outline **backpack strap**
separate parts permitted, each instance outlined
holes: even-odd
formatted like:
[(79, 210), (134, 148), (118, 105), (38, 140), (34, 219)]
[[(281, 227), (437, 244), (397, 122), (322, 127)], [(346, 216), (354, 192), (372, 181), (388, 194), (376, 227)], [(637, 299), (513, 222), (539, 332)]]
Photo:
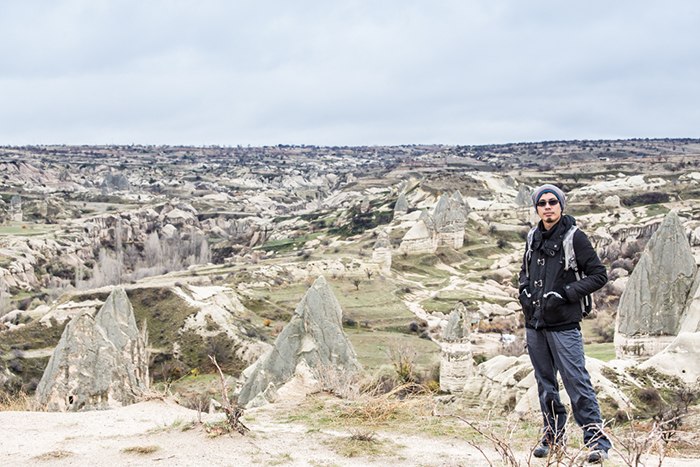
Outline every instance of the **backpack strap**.
[(537, 228), (537, 225), (529, 230), (527, 237), (526, 246), (525, 259), (525, 263), (524, 261), (525, 267), (526, 277), (530, 278), (529, 277), (529, 265), (532, 255), (532, 246), (533, 238)]
[[(576, 225), (572, 225), (565, 235), (562, 243), (565, 260), (565, 271), (570, 268), (574, 270), (576, 279), (578, 281), (587, 276), (583, 272), (579, 272), (576, 257), (576, 253), (573, 244), (573, 238), (575, 233), (578, 228)], [(583, 317), (586, 317), (590, 312), (592, 304), (592, 300), (590, 295), (586, 295), (580, 299), (581, 308)]]
[(575, 233), (578, 229), (577, 225), (572, 225), (566, 233), (563, 238), (562, 247), (564, 252), (565, 260), (564, 269), (567, 270), (571, 268), (575, 271), (577, 280), (580, 280), (578, 272), (578, 267), (576, 259), (576, 255), (573, 244), (573, 238)]

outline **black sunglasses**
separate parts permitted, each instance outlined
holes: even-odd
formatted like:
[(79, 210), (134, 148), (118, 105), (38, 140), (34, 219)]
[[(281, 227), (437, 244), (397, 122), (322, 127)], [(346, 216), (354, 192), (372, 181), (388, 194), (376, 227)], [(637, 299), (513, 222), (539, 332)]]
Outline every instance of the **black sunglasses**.
[(551, 207), (552, 206), (559, 204), (559, 200), (557, 199), (551, 199), (547, 200), (542, 200), (538, 201), (537, 206), (542, 207), (546, 206), (548, 203)]

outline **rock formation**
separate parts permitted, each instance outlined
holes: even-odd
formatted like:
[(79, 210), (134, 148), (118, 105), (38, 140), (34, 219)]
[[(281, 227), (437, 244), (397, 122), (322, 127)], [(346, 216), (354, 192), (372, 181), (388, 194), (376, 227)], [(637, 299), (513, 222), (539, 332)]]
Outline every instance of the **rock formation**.
[(406, 214), (409, 209), (409, 205), (407, 201), (404, 192), (400, 193), (400, 194), (394, 207), (394, 218), (398, 215)]
[(468, 213), (468, 207), (458, 190), (450, 198), (444, 193), (435, 208), (433, 215), (438, 246), (445, 245), (458, 249), (462, 247), (464, 242), (464, 231)]
[(441, 196), (432, 214), (424, 210), (417, 222), (405, 235), (400, 246), (399, 251), (413, 254), (434, 253), (439, 246), (445, 245), (458, 249), (462, 247), (464, 242), (465, 226), (470, 208), (458, 190), (450, 198), (446, 193)]
[[(474, 376), (465, 385), (462, 398), (464, 404), (469, 407), (478, 407), (485, 411), (493, 410), (499, 412), (509, 413), (516, 417), (524, 418), (529, 415), (538, 414), (540, 410), (537, 385), (530, 359), (527, 354), (519, 357), (498, 355), (478, 366)], [(586, 357), (586, 368), (589, 373), (599, 399), (611, 399), (617, 407), (623, 410), (628, 410), (633, 407), (628, 397), (618, 388), (618, 384), (608, 379), (604, 374), (616, 373), (614, 369), (597, 359)], [(570, 400), (559, 378), (561, 388), (560, 395), (563, 404), (570, 405)], [(627, 376), (618, 373), (618, 378), (625, 380)]]
[(696, 384), (700, 376), (700, 332), (689, 333), (685, 332), (678, 335), (669, 346), (656, 355), (639, 365), (639, 369), (653, 368), (662, 373), (672, 376), (676, 376), (688, 384)]
[(244, 371), (241, 377), (242, 385), (238, 394), (238, 405), (251, 406), (273, 402), (277, 390), (294, 375), (299, 365), (306, 365), (312, 369), (334, 368), (336, 371), (353, 372), (360, 370), (354, 349), (342, 327), (342, 311), (338, 302), (323, 276), (320, 276), (309, 289), (297, 307), (291, 320), (276, 339), (271, 350), (262, 356), (251, 366)]
[(391, 264), (392, 264), (391, 251), (391, 244), (388, 235), (385, 231), (381, 231), (378, 236), (378, 240), (373, 247), (372, 260), (379, 263), (379, 269), (385, 274), (390, 274)]
[(433, 232), (427, 227), (425, 219), (419, 219), (409, 230), (404, 236), (398, 250), (403, 253), (417, 254), (428, 253), (434, 253), (437, 247)]
[(531, 207), (532, 205), (531, 191), (524, 185), (519, 185), (518, 193), (515, 200), (515, 204), (520, 207)]
[(129, 181), (126, 176), (122, 174), (118, 174), (114, 175), (110, 173), (107, 173), (103, 181), (102, 186), (104, 188), (115, 190), (123, 191), (127, 191), (130, 189), (130, 185)]
[(465, 306), (460, 301), (450, 315), (440, 343), (441, 349), (440, 374), (440, 387), (443, 392), (461, 393), (468, 380), (473, 376), (475, 367), (469, 338), (471, 327), (469, 316)]
[(11, 199), (10, 205), (9, 214), (11, 220), (17, 222), (22, 222), (23, 218), (22, 211), (22, 206), (21, 199), (20, 195), (14, 195)]
[(443, 333), (442, 339), (447, 342), (463, 342), (468, 339), (471, 331), (471, 327), (470, 320), (468, 316), (468, 312), (465, 306), (462, 302), (458, 302), (455, 308), (448, 317), (448, 322)]
[(687, 333), (693, 333), (700, 332), (700, 271), (697, 272), (692, 289), (689, 295), (690, 299), (685, 310), (679, 327), (678, 334), (686, 332)]
[(81, 312), (67, 325), (60, 340), (51, 357), (36, 392), (39, 402), (50, 410), (71, 411), (103, 409), (128, 405), (136, 402), (148, 388), (148, 357), (145, 339), (136, 326), (132, 307), (124, 289), (116, 286), (94, 318), (89, 312)]
[(685, 230), (676, 212), (671, 211), (651, 238), (628, 281), (620, 300), (616, 324), (615, 345), (617, 357), (621, 359), (627, 358), (640, 359), (647, 358), (658, 353), (672, 341), (678, 333), (696, 271), (696, 264), (686, 236)]

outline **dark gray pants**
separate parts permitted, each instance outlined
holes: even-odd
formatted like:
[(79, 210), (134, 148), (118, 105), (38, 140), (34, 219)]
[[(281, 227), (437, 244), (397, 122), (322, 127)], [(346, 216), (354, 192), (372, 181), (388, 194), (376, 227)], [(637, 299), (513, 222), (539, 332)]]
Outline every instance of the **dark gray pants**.
[(530, 358), (533, 365), (538, 386), (539, 399), (544, 423), (544, 431), (543, 444), (547, 445), (564, 442), (564, 429), (567, 418), (566, 409), (560, 399), (557, 372), (561, 374), (563, 384), (570, 398), (574, 419), (583, 430), (585, 443), (589, 448), (609, 451), (611, 444), (602, 431), (602, 421), (596, 394), (591, 384), (590, 376), (585, 367), (585, 358), (581, 333), (578, 329), (563, 331), (554, 331), (527, 329), (527, 345)]

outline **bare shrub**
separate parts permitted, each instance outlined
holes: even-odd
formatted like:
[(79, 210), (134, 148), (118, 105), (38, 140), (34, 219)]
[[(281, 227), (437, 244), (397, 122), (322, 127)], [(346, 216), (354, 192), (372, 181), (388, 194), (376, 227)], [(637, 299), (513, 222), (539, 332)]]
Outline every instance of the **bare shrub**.
[(341, 371), (332, 365), (319, 365), (313, 369), (314, 378), (318, 381), (320, 390), (325, 391), (347, 400), (355, 400), (360, 396), (362, 387), (367, 385), (367, 381), (364, 381), (358, 373), (354, 372)]
[(612, 432), (607, 434), (609, 438), (613, 441), (612, 451), (618, 454), (626, 466), (631, 467), (635, 467), (646, 466), (646, 462), (650, 460), (655, 452), (658, 456), (658, 466), (661, 466), (666, 453), (666, 447), (664, 443), (665, 435), (664, 431), (659, 425), (655, 423), (647, 430), (641, 430), (635, 421), (628, 415), (629, 424), (627, 430), (621, 433)]
[(418, 383), (419, 379), (416, 373), (415, 364), (417, 360), (418, 354), (416, 350), (406, 342), (402, 342), (400, 339), (395, 339), (388, 345), (386, 352), (394, 368), (401, 383)]
[(602, 338), (603, 342), (613, 342), (614, 338), (615, 330), (615, 319), (609, 314), (602, 312), (596, 314), (597, 315), (594, 323), (592, 328), (593, 332)]
[(646, 388), (639, 390), (638, 395), (639, 399), (646, 404), (656, 406), (661, 402), (661, 397), (659, 391), (655, 388)]
[(246, 431), (250, 431), (240, 420), (243, 414), (243, 410), (233, 403), (231, 401), (228, 395), (228, 385), (223, 373), (215, 358), (209, 355), (209, 359), (216, 368), (220, 376), (221, 386), (222, 405), (226, 414), (226, 425), (229, 430), (238, 432), (239, 434), (244, 435)]

